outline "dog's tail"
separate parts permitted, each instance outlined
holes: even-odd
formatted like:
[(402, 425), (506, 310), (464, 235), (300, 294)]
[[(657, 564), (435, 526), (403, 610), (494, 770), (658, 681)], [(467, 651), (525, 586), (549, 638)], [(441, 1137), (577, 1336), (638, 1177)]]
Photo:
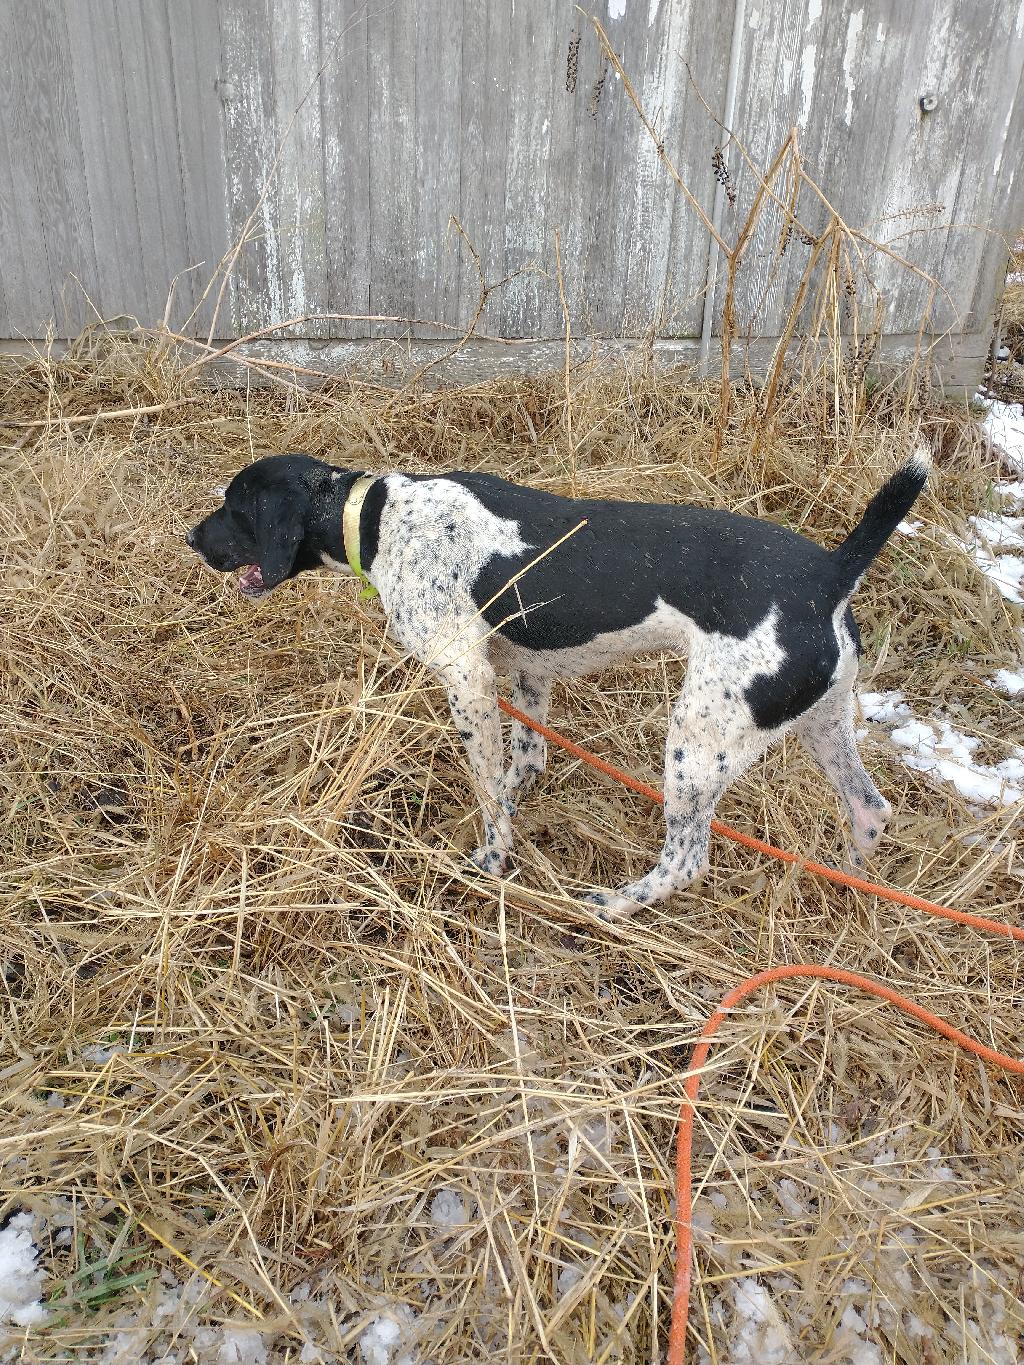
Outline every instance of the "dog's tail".
[(922, 439), (911, 457), (882, 487), (869, 502), (861, 520), (844, 542), (832, 552), (840, 587), (851, 593), (862, 576), (914, 503), (926, 484), (932, 464), (931, 451)]

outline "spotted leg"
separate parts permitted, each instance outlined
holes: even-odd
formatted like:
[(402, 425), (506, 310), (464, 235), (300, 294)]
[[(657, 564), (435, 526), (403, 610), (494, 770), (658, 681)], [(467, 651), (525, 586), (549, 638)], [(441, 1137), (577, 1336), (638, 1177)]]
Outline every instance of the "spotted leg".
[(854, 841), (849, 854), (854, 867), (861, 868), (876, 847), (892, 814), (892, 809), (863, 767), (857, 747), (854, 725), (854, 701), (850, 685), (837, 685), (796, 723), (795, 730), (800, 742), (834, 787), (845, 809)]
[(504, 809), (501, 799), (503, 748), (494, 669), (477, 653), (467, 653), (463, 657), (441, 665), (438, 669), (447, 687), (449, 704), (456, 727), (466, 749), (474, 785), (483, 815), (484, 841), (472, 854), (473, 861), (484, 871), (500, 877), (506, 871), (512, 844), (512, 827), (509, 813)]
[[(645, 876), (612, 892), (597, 892), (588, 897), (607, 919), (632, 914), (640, 906), (656, 903), (700, 880), (707, 870), (711, 822), (715, 806), (725, 789), (753, 763), (780, 732), (760, 729), (755, 723), (739, 688), (713, 688), (700, 679), (700, 661), (692, 658), (686, 684), (671, 714), (668, 731), (664, 788), (666, 837), (658, 862)], [(689, 679), (696, 671), (698, 680), (692, 685)]]
[[(503, 808), (509, 817), (514, 815), (519, 799), (527, 794), (544, 769), (546, 761), (546, 742), (544, 737), (518, 720), (513, 720), (511, 734), (511, 762), (504, 778), (502, 801)], [(552, 684), (551, 678), (543, 675), (520, 672), (514, 677), (511, 701), (513, 706), (541, 724), (546, 720)]]

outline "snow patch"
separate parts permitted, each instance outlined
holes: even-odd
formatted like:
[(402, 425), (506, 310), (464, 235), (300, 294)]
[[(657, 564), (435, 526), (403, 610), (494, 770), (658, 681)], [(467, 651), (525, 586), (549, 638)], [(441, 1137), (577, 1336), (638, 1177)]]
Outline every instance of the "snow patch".
[(842, 1344), (844, 1352), (843, 1359), (849, 1361), (851, 1365), (882, 1365), (882, 1355), (877, 1345), (865, 1339), (868, 1326), (864, 1319), (851, 1305), (845, 1309), (840, 1319), (840, 1329), (839, 1340)]
[(124, 1048), (117, 1046), (106, 1046), (99, 1044), (88, 1044), (81, 1049), (81, 1056), (84, 1061), (97, 1065), (104, 1065), (116, 1056), (125, 1052)]
[[(370, 1322), (359, 1338), (359, 1349), (363, 1365), (392, 1365), (392, 1356), (402, 1339), (415, 1322), (415, 1314), (405, 1305), (398, 1304), (392, 1307)], [(415, 1365), (415, 1357), (410, 1353), (404, 1353), (395, 1360), (394, 1365)]]
[(224, 1337), (216, 1357), (217, 1365), (267, 1365), (267, 1351), (261, 1334), (251, 1330), (235, 1330), (224, 1328)]
[(981, 547), (976, 546), (971, 548), (977, 564), (984, 574), (993, 582), (1000, 592), (1008, 601), (1024, 605), (1024, 560), (1016, 556), (1006, 555), (994, 556), (988, 553)]
[(1001, 669), (997, 671), (993, 678), (992, 682), (995, 687), (1009, 696), (1014, 697), (1024, 692), (1024, 667), (1020, 671), (1014, 672), (1008, 669)]
[(943, 721), (927, 722), (917, 719), (900, 692), (862, 693), (859, 699), (863, 714), (869, 720), (891, 727), (890, 740), (905, 752), (899, 755), (900, 761), (913, 770), (930, 773), (952, 784), (962, 796), (980, 805), (1003, 806), (1024, 800), (1024, 749), (1015, 746), (1012, 756), (995, 765), (985, 765), (973, 757), (981, 742), (978, 738), (964, 735)]
[(583, 1272), (581, 1268), (571, 1265), (564, 1265), (559, 1272), (557, 1280), (557, 1291), (559, 1298), (565, 1297), (582, 1278)]
[(968, 518), (979, 536), (997, 548), (1024, 548), (1024, 518), (998, 514), (986, 514)]
[(40, 1301), (44, 1274), (36, 1265), (37, 1251), (31, 1235), (32, 1217), (27, 1212), (14, 1215), (0, 1234), (0, 1324), (10, 1321), (19, 1326), (25, 1327), (42, 1322), (46, 1317), (46, 1311)]
[(1014, 756), (993, 766), (978, 763), (971, 757), (982, 741), (962, 734), (943, 722), (935, 724), (913, 720), (890, 733), (892, 742), (909, 751), (900, 757), (905, 765), (916, 770), (937, 775), (954, 786), (965, 799), (984, 805), (1011, 805), (1024, 799), (1024, 750), (1015, 747)]
[(767, 1290), (754, 1279), (744, 1278), (733, 1285), (733, 1307), (734, 1313), (730, 1354), (728, 1358), (729, 1365), (791, 1365), (798, 1357), (794, 1349), (787, 1329)]
[(1021, 518), (988, 516), (971, 518), (981, 538), (969, 543), (955, 542), (970, 555), (983, 574), (991, 580), (1005, 599), (1018, 604), (1024, 604), (1024, 556), (996, 552), (1008, 547), (1024, 546), (1018, 528)]
[(981, 742), (978, 738), (963, 735), (944, 722), (930, 723), (913, 720), (890, 733), (892, 742), (909, 751), (900, 757), (905, 765), (918, 771), (933, 773), (953, 785), (965, 799), (984, 805), (1011, 805), (1024, 799), (1024, 749), (1015, 748), (1013, 757), (991, 766), (974, 761), (973, 754)]
[(992, 444), (999, 448), (1012, 467), (1024, 476), (1024, 411), (1021, 404), (1009, 404), (986, 398), (980, 394), (975, 396), (977, 401), (983, 402), (987, 409), (981, 424)]
[(911, 708), (905, 701), (902, 693), (898, 691), (868, 692), (860, 694), (859, 699), (862, 712), (866, 719), (884, 724), (894, 724), (898, 718), (912, 716)]
[(439, 1226), (454, 1227), (463, 1225), (468, 1221), (465, 1205), (460, 1195), (453, 1191), (445, 1189), (437, 1193), (431, 1203), (429, 1212), (432, 1222)]

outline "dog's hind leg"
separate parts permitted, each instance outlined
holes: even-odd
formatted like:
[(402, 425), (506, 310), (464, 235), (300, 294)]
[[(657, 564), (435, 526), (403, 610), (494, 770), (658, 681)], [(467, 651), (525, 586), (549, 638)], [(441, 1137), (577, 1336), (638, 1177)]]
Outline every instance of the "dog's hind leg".
[[(511, 763), (505, 775), (502, 800), (506, 812), (510, 817), (514, 814), (518, 800), (529, 792), (539, 775), (544, 771), (546, 760), (546, 742), (544, 737), (517, 720), (513, 720), (511, 732)], [(521, 671), (514, 676), (511, 701), (513, 706), (541, 724), (546, 720), (553, 680), (548, 676)]]
[(472, 854), (473, 861), (484, 871), (500, 876), (506, 871), (512, 844), (512, 824), (501, 798), (503, 750), (495, 673), (492, 667), (479, 653), (471, 652), (436, 667), (446, 685), (452, 716), (466, 750), (474, 784), (483, 815), (484, 841)]
[(667, 741), (664, 792), (666, 837), (658, 862), (646, 875), (614, 892), (597, 892), (588, 897), (609, 919), (633, 913), (640, 906), (656, 903), (698, 881), (707, 871), (711, 821), (716, 803), (729, 785), (746, 771), (782, 731), (759, 729), (739, 688), (710, 680), (699, 658), (692, 658), (685, 685), (670, 718)]
[(850, 856), (855, 867), (862, 867), (877, 845), (893, 812), (864, 768), (858, 751), (854, 726), (854, 702), (851, 686), (847, 683), (838, 684), (797, 722), (794, 728), (802, 745), (833, 786), (842, 801), (850, 824), (853, 841)]

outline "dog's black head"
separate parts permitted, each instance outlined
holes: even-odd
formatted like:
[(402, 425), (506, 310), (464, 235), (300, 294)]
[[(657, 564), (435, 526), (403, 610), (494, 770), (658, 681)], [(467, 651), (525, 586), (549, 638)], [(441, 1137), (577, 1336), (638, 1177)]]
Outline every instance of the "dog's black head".
[(288, 454), (262, 458), (240, 472), (226, 488), (224, 504), (187, 533), (186, 541), (209, 567), (219, 572), (239, 571), (238, 588), (247, 597), (258, 598), (298, 573), (323, 566), (325, 554), (343, 563), (341, 514), (348, 492), (358, 473), (336, 469), (309, 456)]

